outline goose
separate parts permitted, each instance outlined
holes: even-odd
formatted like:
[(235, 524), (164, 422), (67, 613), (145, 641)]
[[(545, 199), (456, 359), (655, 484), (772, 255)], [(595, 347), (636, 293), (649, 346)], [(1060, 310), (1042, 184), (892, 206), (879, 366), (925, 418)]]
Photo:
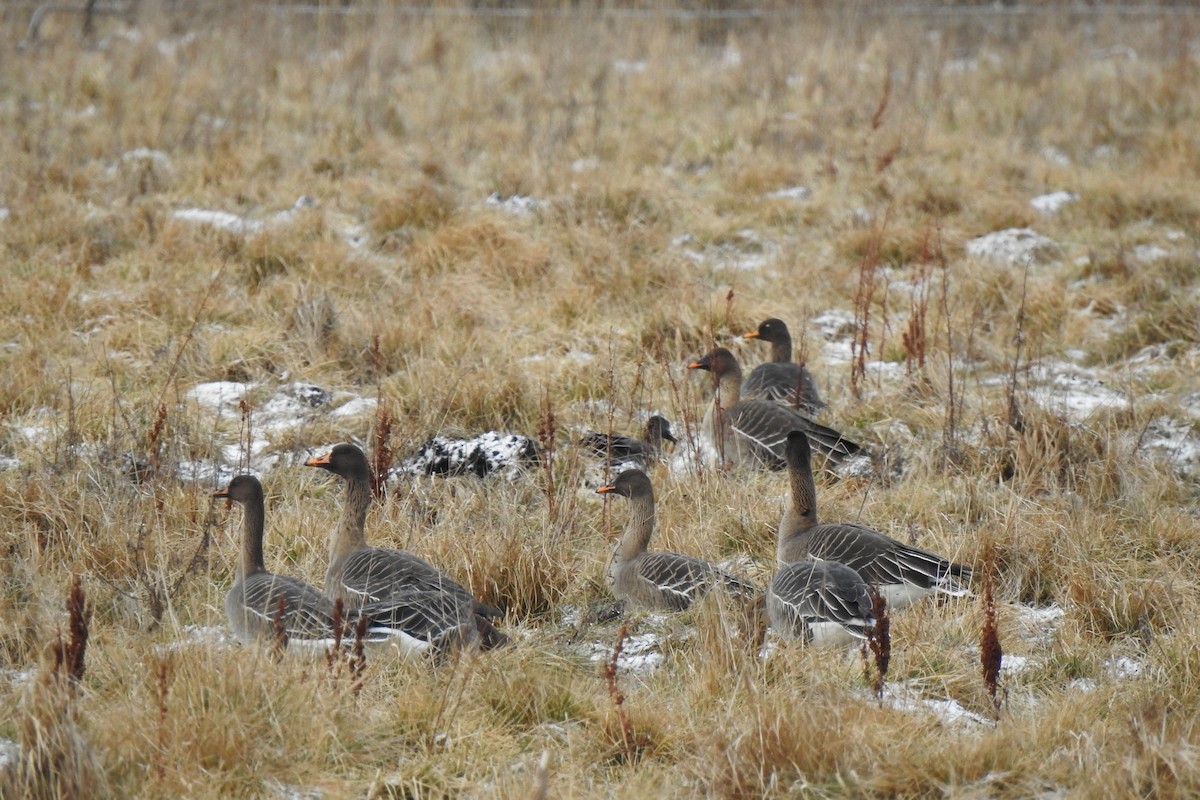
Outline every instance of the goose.
[(641, 470), (629, 469), (620, 473), (612, 483), (599, 487), (596, 491), (601, 494), (615, 494), (629, 499), (631, 508), (626, 528), (614, 552), (609, 568), (609, 580), (614, 595), (632, 608), (647, 610), (683, 611), (716, 585), (737, 597), (749, 600), (759, 591), (754, 585), (698, 558), (670, 552), (648, 552), (646, 548), (655, 526), (655, 500), (650, 479)]
[(244, 645), (258, 641), (273, 641), (277, 637), (276, 620), (278, 616), (287, 640), (321, 640), (331, 638), (333, 631), (333, 606), (329, 599), (314, 587), (299, 578), (271, 573), (265, 567), (263, 544), (265, 524), (264, 492), (260, 481), (252, 475), (238, 475), (224, 488), (213, 493), (211, 497), (232, 500), (243, 507), (242, 550), (235, 581), (224, 598), (225, 615), (235, 638)]
[(769, 400), (810, 413), (815, 413), (827, 405), (821, 400), (814, 378), (805, 365), (792, 361), (792, 340), (786, 324), (777, 318), (771, 318), (762, 322), (756, 330), (744, 334), (743, 339), (757, 339), (772, 344), (770, 360), (754, 368), (745, 379), (741, 388), (742, 396), (748, 399), (760, 399)]
[[(310, 584), (298, 578), (270, 573), (265, 568), (262, 543), (265, 525), (264, 494), (261, 482), (253, 475), (240, 475), (233, 478), (226, 488), (213, 493), (213, 497), (231, 500), (243, 506), (243, 530), (242, 553), (235, 582), (226, 595), (224, 604), (227, 619), (236, 639), (243, 644), (276, 640), (276, 619), (279, 615), (287, 643), (325, 648), (335, 637), (334, 602)], [(344, 614), (343, 637), (352, 639), (358, 618), (368, 619), (363, 638), (370, 643), (389, 642), (405, 653), (427, 651), (446, 652), (454, 646), (471, 642), (474, 629), (464, 630), (462, 615), (457, 607), (429, 596), (429, 592), (409, 591), (390, 596), (385, 602), (368, 604), (356, 610), (347, 609)]]
[(787, 435), (785, 453), (793, 500), (784, 512), (779, 526), (777, 560), (783, 565), (807, 559), (838, 562), (856, 571), (869, 584), (876, 585), (891, 609), (900, 609), (933, 592), (956, 596), (967, 596), (972, 571), (969, 566), (956, 563), (928, 551), (905, 544), (871, 528), (853, 523), (818, 523), (815, 486), (810, 462), (811, 450), (807, 436), (798, 430)]
[(323, 469), (343, 478), (346, 487), (341, 520), (330, 539), (328, 568), (325, 579), (325, 593), (331, 600), (340, 598), (347, 607), (353, 610), (371, 603), (374, 614), (385, 614), (391, 606), (397, 623), (413, 615), (421, 616), (420, 598), (444, 608), (455, 608), (463, 619), (474, 622), (482, 646), (486, 649), (505, 643), (508, 639), (488, 621), (503, 614), (498, 608), (478, 601), (467, 589), (429, 562), (407, 551), (368, 546), (365, 539), (365, 519), (371, 503), (370, 470), (365, 456), (359, 448), (351, 444), (338, 444), (324, 455), (306, 460), (305, 465)]
[(663, 441), (678, 443), (671, 431), (669, 420), (659, 415), (653, 415), (646, 421), (642, 439), (620, 434), (610, 434), (595, 432), (587, 432), (579, 441), (579, 445), (598, 457), (604, 458), (612, 465), (623, 464), (633, 462), (647, 467), (660, 457)]
[(793, 430), (801, 430), (810, 438), (816, 447), (836, 463), (860, 451), (861, 446), (847, 439), (835, 430), (819, 424), (798, 411), (767, 400), (740, 400), (742, 373), (736, 357), (726, 348), (717, 348), (689, 364), (687, 368), (711, 371), (716, 383), (715, 399), (706, 412), (702, 425), (702, 432), (712, 446), (723, 458), (736, 464), (759, 462), (772, 469), (785, 467), (783, 448), (787, 434)]
[(767, 586), (766, 605), (770, 626), (785, 638), (799, 639), (807, 644), (822, 645), (845, 645), (866, 637), (874, 626), (873, 608), (868, 585), (859, 574), (846, 565), (831, 561), (804, 560), (781, 566)]

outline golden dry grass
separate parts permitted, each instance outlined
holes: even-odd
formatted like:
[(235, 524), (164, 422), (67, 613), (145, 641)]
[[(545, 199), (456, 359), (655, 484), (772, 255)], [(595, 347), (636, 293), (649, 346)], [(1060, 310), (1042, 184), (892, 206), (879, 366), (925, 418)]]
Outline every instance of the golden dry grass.
[[(18, 50), (28, 17), (0, 10), (0, 253), (0, 415), (0, 524), (0, 704), (0, 738), (20, 742), (19, 762), (0, 773), (0, 793), (124, 797), (285, 796), (289, 787), (330, 797), (563, 796), (1193, 796), (1200, 790), (1197, 482), (1145, 447), (1148, 427), (1165, 416), (1195, 440), (1200, 334), (1200, 67), (1193, 14), (886, 17), (856, 7), (728, 23), (667, 17), (545, 13), (517, 19), (449, 13), (273, 14), (232, 4), (208, 15), (144, 2), (135, 25), (105, 17), (85, 40), (72, 16), (49, 17), (38, 42)], [(859, 521), (976, 566), (995, 554), (1000, 644), (1027, 664), (1002, 673), (998, 719), (979, 674), (977, 602), (923, 603), (892, 618), (891, 695), (877, 701), (859, 656), (783, 645), (764, 661), (735, 634), (743, 622), (716, 601), (667, 621), (633, 618), (633, 632), (659, 632), (660, 667), (617, 672), (625, 723), (587, 647), (612, 648), (617, 626), (588, 616), (608, 601), (604, 570), (626, 511), (592, 494), (598, 474), (568, 444), (581, 427), (634, 432), (650, 409), (694, 429), (709, 386), (683, 367), (717, 340), (756, 364), (766, 352), (731, 339), (770, 315), (786, 319), (831, 405), (824, 418), (880, 455), (876, 477), (818, 477), (822, 516)], [(239, 517), (209, 505), (210, 484), (177, 481), (180, 462), (221, 457), (234, 466), (255, 438), (280, 459), (267, 474), (269, 566), (320, 582), (339, 492), (327, 477), (296, 465), (296, 454), (348, 438), (372, 442), (374, 416), (314, 413), (300, 425), (262, 430), (262, 405), (293, 380), (378, 400), (391, 413), (391, 447), (403, 454), (434, 432), (499, 428), (535, 435), (553, 411), (556, 462), (516, 480), (406, 482), (368, 519), (372, 541), (418, 551), (506, 610), (515, 646), (436, 668), (371, 652), (361, 693), (317, 659), (190, 639), (194, 627), (223, 627), (221, 599), (233, 576)], [(765, 582), (786, 484), (779, 474), (655, 469), (662, 547), (728, 560)], [(47, 660), (72, 574), (80, 574), (94, 610), (83, 681), (66, 685)], [(1060, 390), (1036, 394), (1037, 366), (1063, 361), (1100, 369), (1129, 400), (1070, 420)], [(968, 256), (967, 241), (995, 230), (1029, 225), (1059, 244), (1051, 263), (999, 267)], [(856, 381), (817, 323), (826, 312), (869, 314), (867, 371)], [(213, 380), (250, 382), (249, 422), (216, 418), (187, 391)], [(175, 218), (185, 207), (226, 211), (256, 224), (232, 231)], [(1080, 195), (1055, 216), (1039, 215), (1028, 199), (1061, 188)], [(925, 703), (952, 700), (981, 721), (948, 721)], [(492, 194), (541, 201), (523, 214), (484, 201)], [(1061, 619), (1043, 628), (1020, 607), (1061, 608)], [(1020, 422), (1008, 426), (1013, 363)], [(772, 195), (799, 185), (806, 198)]]

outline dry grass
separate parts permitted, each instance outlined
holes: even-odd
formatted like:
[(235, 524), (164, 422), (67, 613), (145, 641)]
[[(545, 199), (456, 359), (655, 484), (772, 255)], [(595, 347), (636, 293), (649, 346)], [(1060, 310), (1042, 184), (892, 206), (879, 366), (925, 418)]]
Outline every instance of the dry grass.
[[(22, 754), (0, 772), (0, 792), (38, 796), (278, 796), (291, 786), (332, 797), (900, 795), (1186, 797), (1200, 791), (1196, 722), (1200, 537), (1196, 477), (1178, 474), (1144, 447), (1148, 426), (1165, 414), (1196, 431), (1195, 411), (1182, 410), (1199, 367), (1200, 81), (1195, 15), (1035, 15), (881, 18), (856, 8), (735, 22), (563, 12), (518, 19), (441, 13), (270, 14), (224, 3), (221, 13), (191, 16), (182, 4), (141, 3), (136, 26), (106, 15), (81, 39), (78, 18), (53, 14), (24, 50), (25, 9), (0, 10), (0, 252), (1, 456), (20, 462), (0, 472), (0, 704), (20, 711), (0, 720), (0, 738), (20, 742)], [(992, 609), (973, 601), (922, 604), (892, 615), (885, 681), (857, 655), (781, 646), (764, 662), (752, 644), (759, 621), (715, 599), (667, 623), (658, 670), (615, 669), (607, 683), (587, 644), (612, 652), (619, 624), (588, 617), (608, 601), (604, 570), (623, 519), (592, 494), (600, 473), (569, 445), (581, 428), (634, 432), (651, 409), (672, 418), (684, 450), (708, 402), (708, 387), (683, 365), (718, 341), (754, 365), (764, 353), (733, 338), (771, 315), (787, 320), (830, 406), (823, 419), (873, 448), (886, 468), (876, 478), (817, 477), (825, 519), (858, 520), (977, 567), (994, 562)], [(234, 574), (238, 517), (208, 503), (213, 482), (179, 482), (182, 461), (281, 456), (266, 475), (269, 567), (320, 582), (339, 492), (326, 477), (297, 466), (306, 450), (357, 437), (385, 464), (440, 430), (471, 434), (487, 427), (526, 433), (555, 455), (519, 480), (412, 480), (392, 489), (367, 520), (372, 542), (421, 552), (502, 609), (515, 646), (436, 667), (369, 650), (353, 680), (315, 658), (188, 639), (194, 626), (223, 627), (221, 599)], [(722, 559), (765, 583), (786, 486), (781, 475), (655, 469), (660, 547)], [(1130, 401), (1075, 420), (1034, 388), (1038, 366), (1062, 360), (1107, 368)], [(276, 387), (297, 381), (379, 401), (376, 410), (271, 428), (267, 406)], [(1009, 226), (1032, 226), (1061, 245), (1059, 263), (1003, 268), (969, 258), (967, 240)], [(256, 383), (241, 411), (218, 420), (187, 391), (217, 379)], [(90, 610), (85, 664), (63, 674), (74, 627), (62, 600), (77, 574)], [(853, 366), (809, 323), (831, 309), (860, 322)], [(195, 207), (234, 213), (256, 224), (230, 231), (173, 217)], [(1004, 659), (991, 687), (981, 678), (980, 635), (986, 625)], [(1055, 216), (1040, 216), (1027, 200), (1057, 188), (1081, 195)], [(987, 722), (946, 722), (921, 702), (950, 699)], [(1062, 620), (1043, 632), (1016, 605), (1059, 606)], [(540, 200), (522, 214), (484, 201), (491, 195)], [(799, 186), (813, 191), (802, 199), (770, 194)]]

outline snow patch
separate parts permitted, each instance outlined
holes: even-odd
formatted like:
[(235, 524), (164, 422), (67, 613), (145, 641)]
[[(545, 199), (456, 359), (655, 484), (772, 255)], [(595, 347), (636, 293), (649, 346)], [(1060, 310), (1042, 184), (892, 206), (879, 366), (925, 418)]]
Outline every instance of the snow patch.
[(1128, 397), (1122, 392), (1110, 389), (1096, 372), (1067, 362), (1057, 361), (1049, 361), (1036, 364), (1029, 370), (1030, 378), (1035, 384), (1030, 391), (1032, 398), (1045, 408), (1061, 411), (1068, 418), (1078, 421), (1088, 418), (1101, 408), (1123, 408), (1128, 405)]
[(550, 205), (547, 201), (528, 196), (518, 195), (513, 195), (506, 197), (501, 196), (499, 192), (494, 192), (485, 199), (485, 205), (499, 209), (511, 214), (519, 216), (529, 215), (534, 212), (542, 210)]
[(765, 198), (797, 201), (806, 199), (812, 195), (812, 190), (804, 186), (795, 186), (787, 188), (781, 189), (770, 192), (764, 195)]
[(440, 435), (435, 435), (422, 444), (414, 454), (404, 459), (391, 473), (392, 478), (402, 475), (435, 475), (452, 476), (473, 474), (481, 478), (493, 474), (500, 474), (509, 479), (515, 478), (539, 458), (535, 443), (527, 437), (519, 434), (507, 434), (495, 431), (489, 431), (472, 438), (454, 439)]
[(1049, 216), (1057, 214), (1063, 207), (1080, 199), (1078, 194), (1068, 191), (1057, 191), (1035, 197), (1030, 200), (1030, 205), (1042, 215)]
[(1056, 242), (1028, 228), (1014, 228), (994, 232), (968, 241), (965, 246), (968, 254), (977, 260), (989, 262), (999, 266), (1022, 266), (1026, 264), (1046, 264), (1061, 258), (1062, 252), (1061, 248)]

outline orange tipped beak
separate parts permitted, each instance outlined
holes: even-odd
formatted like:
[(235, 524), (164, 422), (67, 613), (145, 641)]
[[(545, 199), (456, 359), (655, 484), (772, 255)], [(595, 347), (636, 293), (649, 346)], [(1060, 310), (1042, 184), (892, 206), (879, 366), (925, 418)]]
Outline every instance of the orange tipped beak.
[(332, 451), (324, 455), (311, 458), (305, 462), (305, 466), (316, 467), (321, 467), (331, 465), (331, 459)]
[(688, 364), (688, 369), (700, 369), (704, 366), (700, 361), (695, 361)]
[(752, 332), (745, 333), (742, 338), (746, 339), (759, 338), (760, 334), (756, 331), (750, 331)]
[(605, 485), (596, 489), (596, 492), (602, 494), (613, 492), (616, 490), (616, 487), (612, 485)]
[(230, 498), (228, 487), (218, 490), (212, 493), (211, 498)]

